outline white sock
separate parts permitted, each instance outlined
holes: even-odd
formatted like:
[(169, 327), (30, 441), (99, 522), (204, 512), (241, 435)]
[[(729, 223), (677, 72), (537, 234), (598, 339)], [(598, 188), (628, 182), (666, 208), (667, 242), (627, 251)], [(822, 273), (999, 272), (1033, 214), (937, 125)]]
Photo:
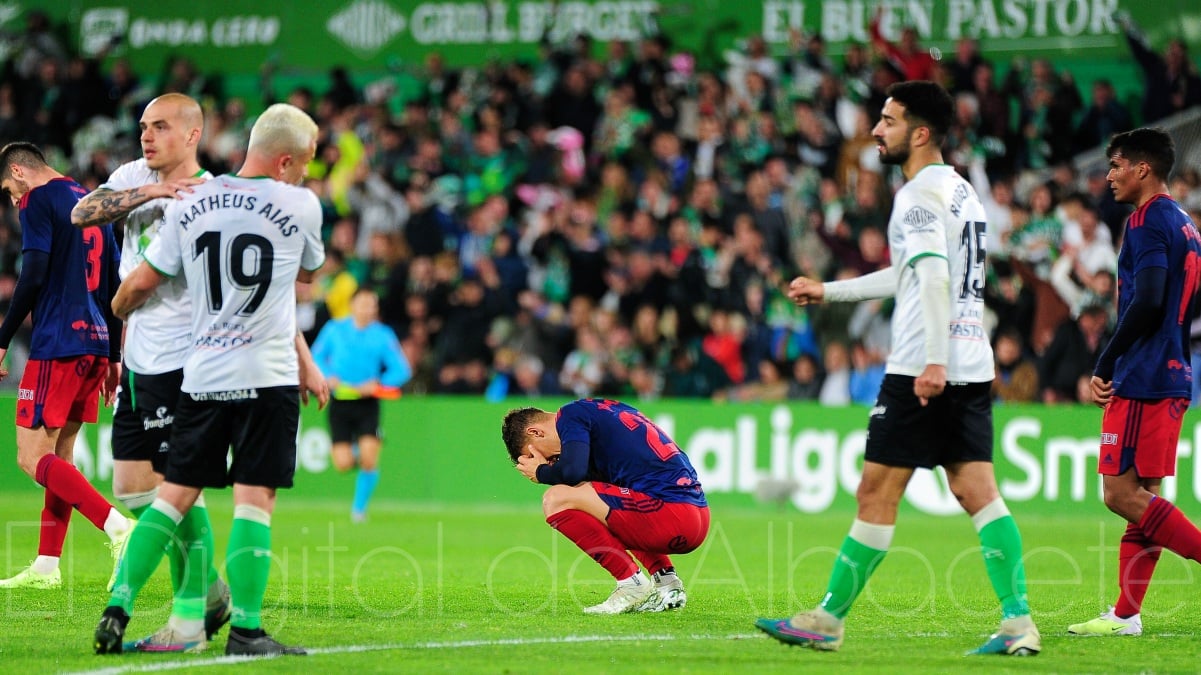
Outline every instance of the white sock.
[(110, 510), (105, 522), (103, 529), (110, 539), (115, 541), (117, 537), (126, 533), (130, 527), (131, 521), (114, 508), (110, 507)]
[(649, 582), (643, 573), (640, 571), (625, 580), (618, 580), (618, 586), (640, 586)]
[(116, 499), (126, 506), (130, 511), (134, 511), (140, 508), (147, 507), (153, 503), (157, 496), (157, 487), (150, 490), (143, 492), (115, 495)]
[(51, 574), (58, 569), (60, 558), (56, 556), (52, 556), (38, 555), (31, 565), (31, 570), (36, 573), (44, 575)]
[(1013, 634), (1024, 633), (1036, 627), (1030, 615), (1026, 615), (1005, 619), (1001, 623), (1002, 632)]
[(168, 626), (172, 628), (178, 633), (185, 636), (191, 636), (202, 632), (204, 628), (204, 619), (186, 620), (173, 615), (169, 617)]

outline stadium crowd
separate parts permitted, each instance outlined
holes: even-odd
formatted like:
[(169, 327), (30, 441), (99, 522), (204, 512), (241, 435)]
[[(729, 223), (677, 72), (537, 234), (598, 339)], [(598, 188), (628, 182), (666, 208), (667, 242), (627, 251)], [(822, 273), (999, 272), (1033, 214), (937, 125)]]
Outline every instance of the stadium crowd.
[[(1142, 68), (1144, 88), (1139, 109), (1126, 107), (1109, 81), (1096, 80), (1085, 90), (1045, 59), (996, 64), (965, 38), (948, 58), (935, 60), (910, 29), (894, 44), (873, 30), (873, 39), (832, 60), (820, 35), (796, 34), (779, 54), (754, 35), (718, 69), (702, 69), (666, 35), (596, 46), (586, 37), (542, 48), (538, 58), (452, 68), (432, 52), (417, 74), (421, 92), (401, 102), (389, 86), (357, 86), (344, 67), (331, 69), (327, 87), (276, 91), (272, 69), (264, 69), (262, 102), (223, 96), (218, 74), (203, 73), (187, 58), (173, 59), (159, 77), (133, 71), (125, 60), (72, 55), (43, 15), (35, 12), (0, 74), (0, 138), (39, 143), (64, 171), (92, 190), (120, 164), (140, 156), (137, 121), (146, 102), (162, 92), (189, 93), (206, 108), (200, 163), (217, 175), (240, 167), (254, 110), (283, 99), (310, 112), (320, 127), (319, 149), (306, 184), (322, 199), (327, 261), (314, 284), (301, 290), (299, 316), (311, 342), (325, 320), (346, 316), (356, 288), (369, 286), (379, 294), (381, 320), (395, 331), (415, 372), (407, 392), (510, 396), (705, 397), (726, 400), (818, 400), (825, 404), (873, 403), (887, 354), (890, 302), (796, 308), (782, 290), (797, 273), (827, 280), (869, 272), (889, 264), (885, 225), (900, 173), (879, 163), (871, 134), (887, 85), (905, 79), (935, 79), (953, 92), (957, 114), (946, 157), (974, 183), (989, 213), (987, 307), (997, 359), (996, 398), (1004, 401), (1087, 402), (1087, 379), (1114, 321), (1116, 249), (1128, 210), (1114, 202), (1102, 171), (1077, 176), (1069, 159), (1120, 132), (1201, 104), (1201, 80), (1180, 41), (1156, 52), (1124, 18), (1128, 46)], [(0, 206), (0, 310), (12, 292), (22, 251), (16, 208)], [(1201, 223), (1201, 174), (1183, 166), (1171, 184), (1173, 194)]]

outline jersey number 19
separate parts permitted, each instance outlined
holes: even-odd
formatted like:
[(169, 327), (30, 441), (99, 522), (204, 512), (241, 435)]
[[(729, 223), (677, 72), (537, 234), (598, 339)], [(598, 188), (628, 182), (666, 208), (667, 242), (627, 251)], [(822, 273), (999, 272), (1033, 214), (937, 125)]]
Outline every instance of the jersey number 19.
[(245, 233), (234, 236), (224, 248), (222, 234), (218, 231), (209, 231), (200, 235), (195, 242), (194, 259), (203, 256), (209, 309), (212, 314), (220, 313), (224, 303), (223, 290), (223, 279), (229, 281), (233, 286), (252, 292), (249, 298), (236, 313), (247, 317), (255, 312), (266, 296), (272, 279), (273, 247), (269, 239), (259, 235)]

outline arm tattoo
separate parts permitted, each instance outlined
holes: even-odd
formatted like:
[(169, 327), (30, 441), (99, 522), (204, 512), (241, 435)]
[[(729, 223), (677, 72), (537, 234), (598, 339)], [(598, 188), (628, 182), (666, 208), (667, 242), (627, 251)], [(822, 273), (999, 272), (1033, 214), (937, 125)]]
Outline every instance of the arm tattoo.
[(145, 195), (143, 186), (129, 190), (115, 191), (107, 189), (97, 189), (79, 201), (72, 211), (72, 222), (79, 227), (87, 227), (106, 224), (124, 217), (135, 208), (151, 200), (151, 196)]

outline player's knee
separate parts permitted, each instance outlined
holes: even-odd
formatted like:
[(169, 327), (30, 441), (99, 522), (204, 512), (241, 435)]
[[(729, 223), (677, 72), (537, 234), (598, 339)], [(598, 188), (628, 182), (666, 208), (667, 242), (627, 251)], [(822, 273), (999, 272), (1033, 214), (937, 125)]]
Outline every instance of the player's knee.
[(1118, 490), (1107, 487), (1104, 491), (1103, 497), (1106, 507), (1112, 512), (1130, 521), (1138, 510), (1135, 495), (1126, 490)]
[(355, 463), (353, 455), (348, 449), (345, 451), (339, 451), (335, 450), (332, 454), (332, 463), (335, 469), (340, 472), (346, 472), (353, 468)]
[(44, 455), (32, 453), (26, 453), (18, 452), (17, 461), (19, 468), (31, 478), (36, 479), (36, 473), (38, 464)]
[(556, 485), (547, 489), (543, 496), (542, 503), (544, 515), (548, 517), (555, 514), (573, 507), (572, 492), (570, 487), (563, 485)]

